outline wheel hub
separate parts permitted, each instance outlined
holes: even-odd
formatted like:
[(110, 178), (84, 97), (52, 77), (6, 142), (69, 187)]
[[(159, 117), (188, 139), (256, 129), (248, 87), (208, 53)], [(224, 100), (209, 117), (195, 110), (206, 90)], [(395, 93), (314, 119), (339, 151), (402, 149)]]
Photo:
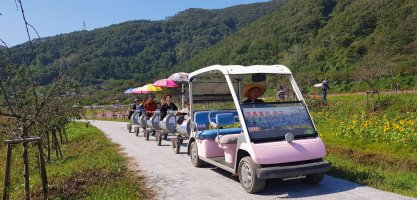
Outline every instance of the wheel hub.
[(193, 162), (195, 163), (197, 158), (197, 150), (195, 146), (196, 145), (193, 145), (191, 151), (191, 157)]
[(251, 171), (250, 167), (247, 163), (243, 163), (243, 165), (241, 167), (241, 177), (242, 183), (245, 187), (246, 188), (250, 188), (252, 184), (252, 175), (253, 175)]

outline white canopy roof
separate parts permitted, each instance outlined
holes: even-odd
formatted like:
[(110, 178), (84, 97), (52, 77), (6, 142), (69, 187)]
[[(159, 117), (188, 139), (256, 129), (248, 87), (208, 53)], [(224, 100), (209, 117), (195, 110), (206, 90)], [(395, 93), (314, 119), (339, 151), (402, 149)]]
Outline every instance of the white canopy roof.
[(195, 71), (189, 74), (189, 79), (200, 74), (211, 72), (211, 71), (216, 72), (220, 71), (221, 72), (226, 75), (227, 74), (244, 74), (263, 73), (281, 74), (285, 74), (287, 75), (292, 74), (291, 72), (286, 66), (282, 65), (254, 65), (250, 66), (232, 65), (225, 65), (227, 66), (219, 65), (211, 65), (213, 66), (206, 67)]

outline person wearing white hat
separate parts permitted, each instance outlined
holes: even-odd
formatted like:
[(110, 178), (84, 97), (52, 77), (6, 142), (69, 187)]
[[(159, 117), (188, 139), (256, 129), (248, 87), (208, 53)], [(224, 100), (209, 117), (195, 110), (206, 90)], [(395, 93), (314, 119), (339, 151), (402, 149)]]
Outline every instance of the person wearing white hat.
[(242, 92), (243, 96), (249, 98), (242, 102), (245, 103), (263, 103), (264, 101), (258, 98), (260, 97), (265, 93), (266, 89), (266, 84), (262, 83), (249, 83), (244, 86)]

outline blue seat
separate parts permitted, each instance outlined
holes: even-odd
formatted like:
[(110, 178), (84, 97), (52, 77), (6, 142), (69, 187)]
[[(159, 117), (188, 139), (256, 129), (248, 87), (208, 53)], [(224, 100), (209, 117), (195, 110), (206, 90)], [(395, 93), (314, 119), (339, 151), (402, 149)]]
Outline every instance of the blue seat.
[[(217, 137), (217, 129), (211, 129), (213, 130), (208, 130), (198, 131), (197, 134), (197, 138), (204, 139), (213, 139)], [(219, 135), (240, 134), (238, 133), (241, 133), (241, 128), (228, 128), (226, 129), (219, 129)]]
[(218, 113), (220, 114), (216, 114), (215, 119), (217, 126), (224, 126), (231, 125), (235, 123), (235, 118), (233, 113)]
[(233, 113), (234, 116), (238, 116), (237, 111), (233, 110), (220, 110), (216, 111), (198, 111), (194, 113), (194, 120), (197, 125), (199, 131), (200, 130), (204, 130), (208, 128), (209, 122), (208, 116), (210, 112), (211, 121), (215, 121), (216, 120), (215, 118), (216, 114), (223, 113)]

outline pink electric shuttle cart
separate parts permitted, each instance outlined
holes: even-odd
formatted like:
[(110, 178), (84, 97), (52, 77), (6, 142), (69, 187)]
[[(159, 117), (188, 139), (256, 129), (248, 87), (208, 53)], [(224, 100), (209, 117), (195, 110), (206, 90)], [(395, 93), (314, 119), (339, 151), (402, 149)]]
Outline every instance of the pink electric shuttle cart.
[[(256, 193), (265, 187), (266, 179), (280, 178), (285, 179), (302, 177), (307, 184), (318, 184), (324, 177), (325, 172), (331, 170), (331, 164), (323, 159), (326, 154), (326, 149), (318, 134), (302, 95), (289, 69), (283, 65), (228, 66), (214, 65), (189, 73), (189, 89), (190, 113), (189, 118), (176, 128), (181, 134), (189, 137), (188, 150), (192, 163), (195, 167), (199, 167), (207, 163), (223, 169), (239, 176), (241, 186), (249, 193)], [(259, 98), (247, 100), (253, 93), (258, 93)]]

